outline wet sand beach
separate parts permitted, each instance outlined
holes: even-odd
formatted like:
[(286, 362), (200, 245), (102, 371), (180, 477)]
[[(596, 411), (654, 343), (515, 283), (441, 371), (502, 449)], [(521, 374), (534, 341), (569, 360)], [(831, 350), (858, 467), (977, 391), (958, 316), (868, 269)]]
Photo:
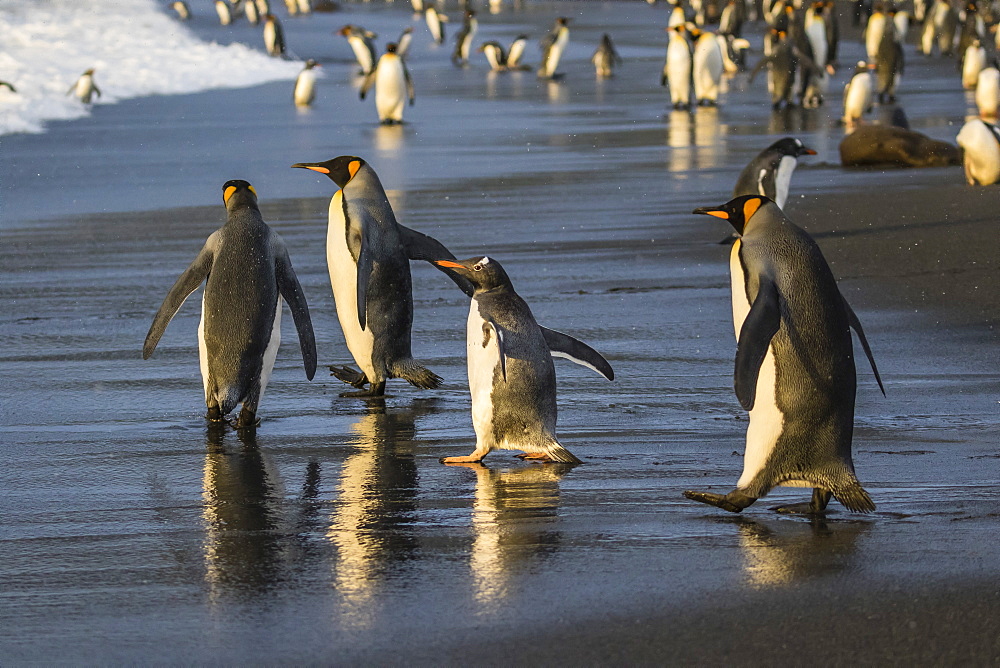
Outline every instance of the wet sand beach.
[[(285, 23), (291, 48), (322, 60), (326, 74), (313, 110), (295, 112), (289, 83), (98, 105), (90, 118), (53, 124), (45, 134), (0, 137), (0, 370), (0, 582), (0, 662), (219, 664), (781, 664), (1000, 665), (1000, 500), (997, 207), (1000, 190), (965, 186), (961, 168), (846, 170), (838, 165), (841, 69), (824, 109), (771, 114), (763, 84), (736, 77), (719, 108), (670, 113), (658, 82), (664, 48), (662, 6), (588, 3), (536, 3), (481, 19), (479, 40), (541, 34), (558, 14), (574, 18), (561, 83), (539, 82), (532, 72), (490, 76), (481, 59), (462, 71), (448, 63), (452, 43), (434, 49), (421, 22), (410, 60), (418, 97), (401, 128), (378, 127), (372, 104), (358, 101), (349, 49), (332, 30), (356, 22), (389, 37), (410, 21), (408, 8), (370, 4)], [(854, 447), (857, 475), (878, 506), (872, 515), (851, 514), (833, 501), (825, 520), (778, 515), (770, 507), (807, 498), (805, 489), (780, 488), (737, 516), (683, 499), (686, 488), (728, 492), (740, 476), (746, 419), (732, 391), (734, 346), (725, 223), (689, 211), (727, 201), (739, 171), (756, 152), (784, 135), (798, 136), (819, 155), (799, 161), (787, 215), (815, 236), (868, 335), (887, 390), (884, 398), (861, 356)], [(414, 263), (414, 354), (446, 380), (439, 390), (418, 390), (396, 379), (383, 403), (344, 398), (326, 366), (351, 362), (337, 324), (324, 255), (330, 180), (288, 166), (347, 154), (363, 156), (379, 174), (401, 223), (438, 238), (460, 258), (488, 254), (500, 260), (541, 324), (573, 334), (602, 352), (616, 369), (614, 382), (557, 359), (560, 439), (584, 465), (528, 465), (499, 450), (479, 465), (445, 466), (437, 458), (471, 453), (474, 443), (465, 362), (466, 297), (432, 267)], [(141, 360), (142, 338), (169, 287), (224, 218), (220, 186), (235, 177), (255, 184), (265, 219), (283, 236), (310, 305), (321, 369), (307, 382), (289, 315), (255, 438), (205, 426), (196, 340), (199, 310), (193, 297), (175, 317), (151, 360)], [(952, 61), (915, 56), (899, 95), (915, 130), (952, 142), (969, 108)], [(625, 60), (614, 79), (596, 82), (589, 59), (603, 31), (611, 32)], [(192, 29), (208, 39), (247, 39), (246, 24), (218, 35), (206, 14)], [(841, 64), (850, 65), (863, 51), (857, 40), (842, 45)]]

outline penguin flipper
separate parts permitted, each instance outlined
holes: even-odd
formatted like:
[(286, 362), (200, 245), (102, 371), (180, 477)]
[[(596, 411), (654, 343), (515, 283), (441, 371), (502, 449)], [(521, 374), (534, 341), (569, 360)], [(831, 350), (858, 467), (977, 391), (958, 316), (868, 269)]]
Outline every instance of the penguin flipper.
[(601, 354), (586, 344), (573, 337), (563, 333), (540, 326), (544, 338), (552, 356), (564, 358), (593, 370), (603, 376), (610, 381), (614, 379), (614, 372), (611, 366)]
[(757, 381), (761, 365), (767, 353), (771, 340), (780, 327), (780, 313), (777, 286), (769, 279), (761, 275), (757, 295), (743, 324), (739, 334), (735, 367), (734, 384), (738, 400), (745, 410), (750, 411), (754, 405)]
[(490, 329), (496, 338), (500, 365), (503, 380), (506, 382), (507, 378), (506, 371), (506, 357), (504, 331), (495, 322), (492, 318), (488, 318), (483, 325), (484, 334), (483, 347), (485, 348), (489, 341)]
[(415, 102), (415, 89), (408, 69), (403, 61), (402, 66), (409, 105), (413, 106)]
[(375, 81), (377, 71), (377, 67), (372, 69), (372, 71), (366, 75), (361, 87), (359, 95), (361, 100), (364, 100), (369, 90)]
[(774, 61), (774, 57), (773, 52), (772, 54), (760, 60), (753, 69), (750, 74), (749, 83), (752, 84), (755, 78), (760, 71), (762, 69), (770, 63)]
[(356, 266), (356, 299), (359, 323), (362, 330), (366, 330), (367, 290), (368, 284), (373, 268), (373, 259), (371, 249), (371, 242), (365, 240), (364, 235), (365, 229), (372, 226), (370, 225), (363, 228)]
[(857, 334), (866, 355), (869, 361), (879, 387), (883, 395), (886, 395), (884, 387), (878, 371), (868, 342), (860, 321), (847, 301), (842, 297), (843, 303), (848, 316), (850, 326)]
[(148, 359), (152, 354), (167, 326), (184, 302), (201, 284), (209, 274), (214, 260), (214, 251), (218, 233), (212, 234), (196, 258), (184, 273), (174, 283), (154, 317), (143, 346), (143, 359)]
[(429, 262), (435, 267), (447, 275), (467, 296), (471, 297), (475, 291), (471, 282), (449, 269), (435, 264), (434, 260), (446, 259), (455, 261), (455, 257), (446, 247), (434, 238), (402, 225), (398, 225), (402, 243), (409, 259)]
[(276, 279), (280, 295), (289, 305), (297, 331), (299, 342), (307, 379), (312, 380), (317, 366), (317, 353), (314, 333), (305, 296), (286, 251), (278, 255), (276, 266)]

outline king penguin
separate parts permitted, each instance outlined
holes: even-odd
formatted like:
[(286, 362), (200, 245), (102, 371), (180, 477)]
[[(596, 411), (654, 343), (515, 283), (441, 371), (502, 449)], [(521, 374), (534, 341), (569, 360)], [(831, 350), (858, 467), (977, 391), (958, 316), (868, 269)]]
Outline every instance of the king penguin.
[(690, 107), (691, 97), (692, 67), (692, 56), (691, 47), (685, 35), (686, 27), (682, 24), (674, 27), (665, 29), (669, 35), (665, 62), (661, 77), (661, 86), (669, 86), (672, 108), (677, 109), (686, 109)]
[(315, 68), (321, 67), (314, 59), (308, 59), (305, 64), (304, 67), (297, 76), (293, 94), (293, 98), (294, 104), (298, 107), (307, 107), (311, 105), (315, 98), (315, 87), (316, 75)]
[(74, 94), (83, 104), (90, 104), (92, 100), (93, 95), (101, 96), (101, 92), (95, 83), (93, 77), (95, 71), (94, 67), (86, 70), (70, 88), (67, 92), (67, 95)]
[(447, 21), (447, 17), (439, 13), (434, 6), (428, 6), (425, 11), (425, 21), (431, 34), (433, 42), (439, 45), (444, 43), (445, 39), (445, 29), (443, 24)]
[(367, 76), (373, 72), (376, 62), (376, 53), (373, 41), (378, 35), (359, 26), (349, 24), (342, 27), (337, 33), (346, 38), (361, 69), (361, 74)]
[(377, 112), (381, 123), (385, 125), (402, 124), (404, 107), (406, 100), (412, 106), (415, 101), (415, 93), (412, 81), (404, 60), (396, 54), (396, 45), (390, 42), (386, 47), (386, 53), (381, 56), (375, 69), (365, 79), (360, 90), (360, 99), (364, 100), (369, 88), (374, 85), (376, 90), (375, 99)]
[(787, 137), (775, 142), (765, 149), (746, 165), (738, 177), (732, 196), (737, 197), (743, 195), (763, 195), (774, 201), (783, 210), (788, 195), (790, 180), (797, 166), (798, 158), (804, 155), (816, 155), (816, 151), (808, 148), (797, 138)]
[(463, 17), (463, 24), (461, 30), (456, 34), (455, 49), (452, 56), (452, 63), (457, 66), (462, 67), (468, 65), (473, 40), (478, 29), (478, 21), (476, 18), (476, 12), (472, 10), (465, 10)]
[(494, 449), (515, 449), (524, 451), (522, 458), (554, 462), (577, 463), (581, 462), (558, 442), (556, 434), (557, 405), (553, 356), (564, 357), (594, 370), (609, 380), (613, 380), (614, 373), (609, 363), (596, 351), (573, 337), (539, 326), (526, 303), (515, 291), (507, 274), (499, 262), (488, 257), (478, 257), (463, 261), (439, 260), (434, 263), (467, 279), (474, 287), (467, 324), (467, 359), (473, 421), (477, 439), (476, 449), (469, 456), (442, 458), (443, 464), (479, 462)]
[[(440, 383), (440, 378), (414, 360), (411, 353), (411, 329), (413, 310), (409, 261), (455, 257), (437, 240), (398, 224), (376, 171), (362, 159), (354, 156), (341, 156), (324, 162), (295, 164), (291, 167), (307, 169), (326, 175), (340, 187), (330, 201), (327, 241), (327, 262), (339, 321), (348, 347), (361, 371), (343, 367), (331, 367), (334, 376), (345, 382), (363, 390), (345, 393), (340, 396), (383, 397), (387, 378), (402, 378), (419, 388), (436, 388)], [(449, 270), (442, 269), (468, 294), (472, 294), (472, 286)]]
[(569, 19), (565, 17), (557, 17), (553, 28), (542, 41), (541, 48), (543, 52), (542, 63), (537, 75), (542, 78), (555, 79), (561, 77), (555, 73), (562, 55), (569, 41)]
[(723, 70), (723, 56), (720, 46), (713, 33), (696, 29), (691, 31), (694, 39), (694, 45), (692, 61), (692, 75), (696, 104), (700, 106), (717, 106), (718, 98)]
[(273, 14), (265, 14), (265, 21), (263, 29), (263, 37), (267, 53), (273, 57), (283, 57), (286, 50), (284, 35), (282, 27), (277, 17)]
[(739, 196), (722, 206), (697, 208), (694, 212), (727, 220), (740, 236), (731, 250), (732, 304), (737, 343), (734, 386), (741, 405), (749, 414), (743, 472), (734, 490), (725, 495), (687, 490), (686, 497), (737, 513), (777, 486), (812, 487), (814, 493), (810, 503), (781, 507), (778, 511), (822, 513), (831, 495), (853, 512), (871, 512), (875, 506), (855, 476), (851, 453), (856, 387), (856, 374), (850, 329), (855, 329), (881, 389), (882, 384), (860, 322), (843, 296), (818, 246), (806, 232), (794, 225), (771, 199), (757, 195)]
[(173, 285), (155, 316), (144, 343), (143, 360), (151, 356), (170, 321), (190, 294), (206, 281), (202, 302), (202, 316), (198, 331), (200, 364), (209, 420), (220, 421), (241, 402), (242, 407), (237, 423), (238, 428), (256, 427), (256, 412), (272, 371), (280, 341), (281, 299), (290, 307), (297, 331), (307, 378), (313, 379), (317, 361), (315, 339), (305, 297), (290, 261), (284, 241), (264, 221), (258, 208), (256, 192), (247, 181), (231, 180), (223, 185), (223, 197), (227, 212), (227, 223), (209, 237), (198, 256)]
[(957, 143), (963, 150), (963, 158), (966, 180), (971, 185), (991, 185), (1000, 181), (1000, 128), (994, 125), (979, 119), (972, 119), (965, 124), (957, 136)]

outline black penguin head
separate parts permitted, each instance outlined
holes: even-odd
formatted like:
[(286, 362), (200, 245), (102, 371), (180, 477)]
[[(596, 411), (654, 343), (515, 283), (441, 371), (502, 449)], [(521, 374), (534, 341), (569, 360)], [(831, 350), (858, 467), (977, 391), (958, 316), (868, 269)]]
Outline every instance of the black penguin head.
[(565, 17), (558, 17), (556, 20), (556, 24), (558, 27), (567, 26), (570, 20), (569, 18)]
[(292, 167), (312, 170), (326, 175), (342, 188), (349, 182), (366, 163), (361, 158), (354, 156), (341, 156), (324, 162), (314, 163), (295, 163)]
[(720, 207), (699, 207), (692, 213), (709, 215), (726, 220), (731, 224), (738, 234), (743, 235), (748, 223), (761, 207), (773, 201), (769, 197), (758, 195), (744, 195), (733, 199)]
[(803, 155), (816, 155), (816, 151), (805, 146), (798, 138), (787, 137), (778, 141), (771, 145), (770, 150), (775, 150), (784, 155), (798, 158)]
[(319, 63), (313, 59), (308, 59), (305, 63), (304, 69), (312, 69), (316, 67), (321, 67)]
[(396, 43), (387, 43), (385, 47), (385, 49), (386, 53), (390, 53), (394, 54), (397, 52), (397, 48), (398, 48)]
[(475, 288), (476, 292), (482, 292), (504, 287), (512, 287), (509, 277), (499, 262), (486, 256), (482, 256), (460, 261), (444, 260), (432, 261), (437, 265), (454, 272), (470, 281)]
[(229, 180), (223, 186), (223, 193), (224, 203), (226, 207), (230, 211), (239, 206), (248, 206), (257, 207), (257, 195), (253, 186), (248, 182), (244, 180)]
[(83, 73), (83, 77), (88, 75), (92, 76), (95, 72), (95, 68), (89, 68)]

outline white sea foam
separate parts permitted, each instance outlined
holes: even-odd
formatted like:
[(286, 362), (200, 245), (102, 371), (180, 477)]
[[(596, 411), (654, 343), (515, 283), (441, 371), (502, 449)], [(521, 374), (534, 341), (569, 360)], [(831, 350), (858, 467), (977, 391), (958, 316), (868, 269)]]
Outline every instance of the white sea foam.
[(161, 11), (154, 0), (3, 0), (0, 4), (0, 80), (13, 84), (17, 93), (0, 86), (0, 134), (43, 131), (45, 121), (77, 118), (90, 113), (87, 107), (66, 92), (87, 68), (96, 68), (94, 79), (102, 94), (97, 105), (145, 95), (191, 93), (209, 89), (245, 87), (276, 80), (294, 79), (302, 64), (274, 59), (240, 44), (224, 46), (202, 42), (179, 21)]

